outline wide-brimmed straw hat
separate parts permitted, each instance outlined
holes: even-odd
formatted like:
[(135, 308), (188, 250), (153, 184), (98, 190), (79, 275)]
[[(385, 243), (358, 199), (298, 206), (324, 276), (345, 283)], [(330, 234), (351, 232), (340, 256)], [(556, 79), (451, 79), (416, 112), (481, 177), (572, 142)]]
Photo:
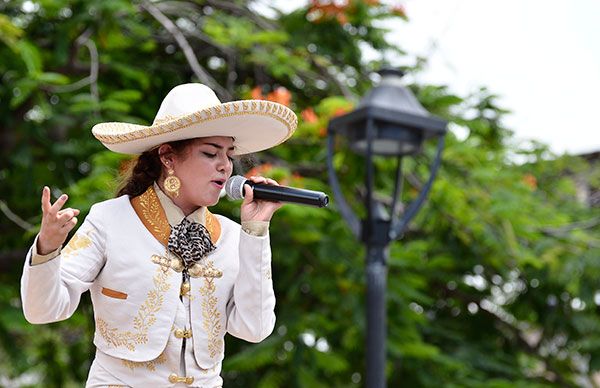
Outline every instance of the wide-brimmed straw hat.
[(245, 100), (222, 103), (210, 88), (202, 84), (192, 83), (179, 85), (172, 89), (163, 100), (152, 125), (148, 126), (119, 122), (108, 122), (95, 125), (92, 129), (93, 135), (109, 149), (117, 153), (139, 154), (168, 142), (193, 138), (213, 136), (229, 136), (234, 138), (235, 154), (239, 155), (260, 151), (277, 145), (288, 139), (297, 127), (297, 117), (293, 111), (282, 104), (263, 100)]

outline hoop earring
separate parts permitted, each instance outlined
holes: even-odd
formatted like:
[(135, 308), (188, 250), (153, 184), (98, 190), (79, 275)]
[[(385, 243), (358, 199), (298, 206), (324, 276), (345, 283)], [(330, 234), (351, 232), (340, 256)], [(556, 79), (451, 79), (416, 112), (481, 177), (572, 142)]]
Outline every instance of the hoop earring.
[(174, 171), (173, 169), (169, 169), (168, 171), (168, 175), (165, 179), (163, 183), (164, 187), (167, 192), (168, 195), (172, 197), (178, 197), (179, 195), (179, 190), (181, 186), (181, 182), (179, 178), (178, 177), (174, 175)]

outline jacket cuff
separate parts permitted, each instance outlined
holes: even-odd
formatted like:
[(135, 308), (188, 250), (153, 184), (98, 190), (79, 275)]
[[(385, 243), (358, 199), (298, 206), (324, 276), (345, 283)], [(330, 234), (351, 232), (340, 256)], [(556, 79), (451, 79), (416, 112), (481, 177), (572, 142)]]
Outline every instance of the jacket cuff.
[(250, 235), (262, 237), (268, 234), (269, 225), (269, 221), (241, 221), (241, 227), (244, 232)]
[(35, 239), (32, 248), (29, 265), (33, 266), (45, 263), (59, 256), (62, 246), (53, 251), (47, 254), (42, 255), (37, 252), (37, 245), (39, 234)]

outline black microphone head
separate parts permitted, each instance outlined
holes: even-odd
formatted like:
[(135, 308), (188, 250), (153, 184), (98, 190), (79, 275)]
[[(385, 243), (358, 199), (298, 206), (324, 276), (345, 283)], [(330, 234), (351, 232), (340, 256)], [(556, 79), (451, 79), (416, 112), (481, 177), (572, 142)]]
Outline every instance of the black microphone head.
[(231, 199), (235, 200), (239, 200), (244, 198), (243, 189), (244, 191), (244, 185), (247, 180), (244, 176), (236, 175), (230, 177), (227, 181), (225, 185), (225, 189), (227, 196)]

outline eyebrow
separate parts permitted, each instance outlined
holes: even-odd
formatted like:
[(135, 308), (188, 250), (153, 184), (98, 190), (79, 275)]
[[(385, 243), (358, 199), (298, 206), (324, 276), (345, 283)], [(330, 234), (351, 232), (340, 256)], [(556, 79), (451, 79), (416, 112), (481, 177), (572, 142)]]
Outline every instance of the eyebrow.
[[(218, 144), (209, 142), (204, 143), (204, 144), (213, 146), (214, 147), (218, 149), (223, 149), (224, 147)], [(233, 146), (227, 149), (230, 151), (234, 151), (235, 149), (235, 147)]]

